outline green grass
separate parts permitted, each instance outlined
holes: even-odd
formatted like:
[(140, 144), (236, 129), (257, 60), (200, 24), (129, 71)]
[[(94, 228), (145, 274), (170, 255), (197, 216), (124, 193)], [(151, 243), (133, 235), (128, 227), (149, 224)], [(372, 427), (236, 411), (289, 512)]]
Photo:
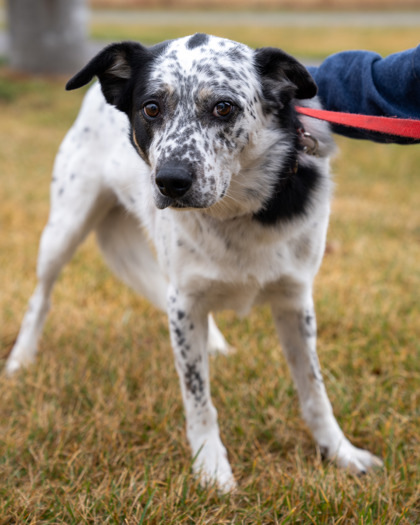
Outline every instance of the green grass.
[[(213, 398), (219, 412), (221, 430), (239, 487), (235, 495), (221, 497), (214, 489), (201, 490), (190, 474), (191, 460), (185, 436), (181, 398), (169, 342), (166, 318), (115, 280), (102, 261), (92, 238), (88, 239), (65, 270), (54, 292), (54, 306), (42, 339), (38, 363), (12, 380), (0, 377), (0, 524), (82, 524), (269, 524), (273, 523), (360, 524), (412, 524), (420, 522), (419, 383), (420, 325), (418, 321), (420, 298), (420, 148), (382, 145), (339, 139), (340, 152), (334, 162), (336, 186), (327, 252), (316, 283), (315, 296), (319, 329), (319, 353), (329, 394), (340, 424), (357, 445), (368, 448), (384, 458), (386, 469), (358, 479), (321, 462), (301, 417), (290, 377), (276, 339), (267, 307), (257, 309), (244, 321), (229, 313), (218, 316), (218, 323), (238, 352), (228, 358), (220, 356), (211, 359)], [(34, 286), (37, 243), (48, 213), (48, 190), (51, 167), (58, 145), (77, 113), (83, 92), (65, 93), (63, 81), (21, 79), (1, 71), (0, 80), (0, 354), (5, 357), (15, 337), (28, 298)], [(390, 45), (395, 35), (390, 31), (375, 47), (380, 51), (386, 38)]]

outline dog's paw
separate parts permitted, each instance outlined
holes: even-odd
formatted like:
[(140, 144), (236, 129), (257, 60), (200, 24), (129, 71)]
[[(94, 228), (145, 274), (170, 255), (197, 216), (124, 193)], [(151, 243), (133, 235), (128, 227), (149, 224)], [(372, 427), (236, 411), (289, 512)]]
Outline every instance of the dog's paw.
[(12, 376), (20, 370), (28, 367), (35, 362), (37, 350), (36, 338), (32, 334), (28, 334), (23, 325), (20, 333), (13, 345), (6, 360), (4, 371), (7, 376)]
[(17, 373), (20, 369), (26, 368), (30, 365), (35, 361), (35, 355), (36, 349), (28, 351), (27, 349), (17, 342), (11, 351), (6, 361), (4, 370), (6, 375), (10, 377)]
[(337, 451), (330, 454), (328, 453), (325, 454), (327, 458), (333, 460), (339, 467), (359, 475), (365, 474), (371, 469), (383, 467), (383, 461), (378, 457), (366, 450), (358, 448), (353, 445), (346, 438), (340, 445)]
[(20, 362), (14, 359), (8, 359), (6, 362), (5, 369), (4, 369), (6, 376), (10, 377), (14, 375), (21, 367), (21, 366)]
[(227, 456), (226, 450), (219, 438), (212, 440), (208, 440), (203, 444), (194, 458), (193, 467), (193, 471), (199, 480), (201, 485), (204, 487), (215, 484), (220, 492), (224, 494), (230, 493), (235, 489), (237, 485), (232, 472)]
[(17, 357), (10, 355), (6, 362), (4, 370), (6, 375), (6, 376), (11, 377), (15, 375), (18, 371), (24, 368), (29, 366), (33, 361), (33, 359), (29, 360), (22, 360)]

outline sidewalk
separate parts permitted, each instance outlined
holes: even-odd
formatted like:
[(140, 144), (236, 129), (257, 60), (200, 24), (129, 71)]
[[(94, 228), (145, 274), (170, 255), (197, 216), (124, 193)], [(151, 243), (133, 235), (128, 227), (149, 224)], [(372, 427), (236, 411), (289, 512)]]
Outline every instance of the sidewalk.
[[(133, 25), (137, 24), (152, 25), (192, 25), (202, 23), (207, 25), (228, 26), (237, 25), (241, 26), (284, 27), (325, 27), (331, 26), (354, 27), (420, 27), (420, 3), (418, 10), (402, 11), (396, 9), (392, 11), (325, 11), (319, 12), (268, 11), (239, 11), (169, 10), (140, 10), (90, 9), (90, 18), (92, 23), (117, 24)], [(6, 12), (4, 7), (0, 7), (0, 25), (6, 25)]]
[[(90, 20), (91, 24), (124, 25), (171, 26), (192, 26), (204, 23), (209, 26), (249, 26), (272, 27), (325, 27), (333, 26), (346, 27), (419, 27), (420, 36), (420, 9), (416, 11), (400, 11), (332, 12), (326, 12), (238, 11), (186, 11), (168, 10), (164, 11), (150, 10), (114, 10), (96, 9), (90, 11)], [(6, 31), (0, 29), (0, 58), (7, 55), (7, 36)], [(92, 56), (101, 49), (106, 42), (91, 41), (89, 55)], [(0, 7), (0, 25), (6, 25), (6, 16), (5, 9)]]

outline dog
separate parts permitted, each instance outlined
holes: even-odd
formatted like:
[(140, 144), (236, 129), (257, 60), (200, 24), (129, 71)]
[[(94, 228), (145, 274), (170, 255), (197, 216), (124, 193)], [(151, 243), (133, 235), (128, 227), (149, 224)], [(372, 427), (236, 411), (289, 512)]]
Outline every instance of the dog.
[(68, 91), (86, 85), (96, 76), (99, 80), (86, 94), (79, 116), (65, 138), (56, 157), (51, 188), (51, 212), (41, 239), (37, 270), (38, 281), (16, 342), (5, 366), (10, 375), (34, 360), (52, 289), (60, 271), (89, 232), (95, 230), (104, 259), (119, 278), (168, 314), (171, 340), (185, 408), (187, 435), (194, 458), (193, 469), (203, 484), (214, 483), (225, 493), (235, 488), (235, 480), (219, 432), (217, 413), (210, 396), (208, 351), (228, 351), (228, 346), (210, 313), (229, 308), (244, 316), (255, 303), (270, 303), (277, 331), (298, 392), (302, 414), (323, 456), (358, 474), (382, 463), (370, 452), (354, 447), (339, 428), (325, 389), (316, 352), (316, 323), (311, 289), (324, 253), (330, 209), (331, 187), (329, 159), (334, 147), (328, 125), (297, 114), (295, 105), (318, 106), (316, 85), (303, 65), (279, 48), (252, 49), (242, 44), (202, 33), (148, 47), (128, 41), (107, 46), (67, 83)]

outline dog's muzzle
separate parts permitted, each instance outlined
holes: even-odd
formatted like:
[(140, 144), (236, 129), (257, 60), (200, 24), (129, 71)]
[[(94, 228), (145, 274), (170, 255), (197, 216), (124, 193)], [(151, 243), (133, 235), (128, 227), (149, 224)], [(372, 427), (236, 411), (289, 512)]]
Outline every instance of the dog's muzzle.
[(156, 174), (155, 181), (160, 193), (165, 197), (175, 200), (185, 196), (189, 189), (191, 188), (193, 180), (190, 170), (183, 166), (167, 164), (160, 169)]

